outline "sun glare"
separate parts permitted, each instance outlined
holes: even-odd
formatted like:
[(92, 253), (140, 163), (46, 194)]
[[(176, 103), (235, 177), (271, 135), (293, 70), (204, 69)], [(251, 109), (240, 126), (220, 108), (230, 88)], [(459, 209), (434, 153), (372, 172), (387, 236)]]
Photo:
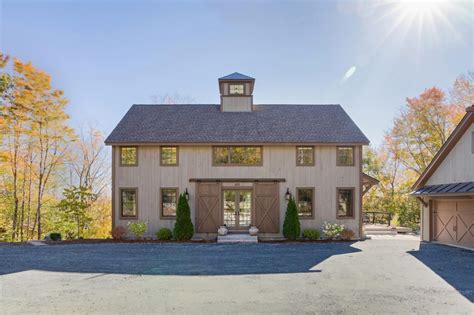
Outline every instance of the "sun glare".
[(423, 15), (427, 14), (440, 13), (442, 10), (444, 5), (448, 2), (444, 0), (401, 0), (399, 3), (400, 8), (403, 13), (414, 15)]
[(440, 42), (440, 39), (448, 37), (455, 40), (462, 39), (460, 34), (453, 24), (458, 21), (466, 21), (466, 16), (469, 20), (469, 5), (463, 2), (448, 0), (389, 0), (373, 2), (381, 9), (380, 13), (374, 20), (374, 24), (387, 24), (382, 41), (388, 40), (396, 36), (403, 40), (415, 35), (418, 41), (425, 40)]

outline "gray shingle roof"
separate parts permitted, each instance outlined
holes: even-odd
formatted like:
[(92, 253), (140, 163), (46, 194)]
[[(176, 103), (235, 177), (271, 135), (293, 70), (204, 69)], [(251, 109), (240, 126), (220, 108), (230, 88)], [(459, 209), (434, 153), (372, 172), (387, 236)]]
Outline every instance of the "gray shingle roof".
[(237, 72), (235, 72), (233, 73), (223, 77), (219, 78), (219, 80), (254, 80), (254, 78), (247, 76)]
[(254, 112), (221, 112), (219, 105), (133, 105), (106, 140), (106, 144), (119, 143), (341, 143), (368, 144), (368, 140), (340, 105), (254, 105)]
[(474, 182), (463, 182), (459, 183), (442, 184), (434, 185), (430, 185), (424, 186), (411, 193), (412, 195), (417, 196), (429, 195), (444, 194), (457, 194), (474, 193)]

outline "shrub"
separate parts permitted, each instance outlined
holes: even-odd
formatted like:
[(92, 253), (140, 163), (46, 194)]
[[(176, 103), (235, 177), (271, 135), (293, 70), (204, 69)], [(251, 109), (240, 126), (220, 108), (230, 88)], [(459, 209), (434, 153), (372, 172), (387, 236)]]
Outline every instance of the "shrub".
[(194, 228), (191, 219), (190, 209), (188, 203), (184, 194), (180, 194), (177, 208), (176, 217), (176, 221), (174, 227), (173, 234), (175, 239), (179, 241), (190, 240), (193, 236), (194, 232)]
[(147, 222), (143, 221), (138, 221), (134, 222), (128, 222), (128, 229), (135, 235), (136, 239), (142, 239), (143, 236), (147, 230), (148, 226), (147, 227)]
[(112, 231), (112, 235), (113, 239), (118, 240), (122, 240), (126, 234), (127, 232), (126, 228), (122, 226), (116, 226)]
[(420, 222), (420, 211), (418, 206), (416, 203), (413, 205), (410, 204), (406, 205), (402, 205), (398, 211), (398, 222), (400, 226), (409, 227), (415, 230), (419, 230)]
[(283, 228), (283, 234), (286, 239), (291, 240), (296, 240), (301, 234), (301, 229), (295, 201), (291, 196), (287, 206)]
[(157, 233), (156, 231), (156, 236), (158, 240), (170, 240), (172, 237), (172, 233), (170, 229), (166, 228), (161, 228)]
[(355, 234), (352, 230), (348, 229), (344, 229), (340, 234), (342, 240), (351, 240), (355, 235)]
[(323, 227), (323, 232), (326, 238), (330, 240), (331, 240), (339, 236), (344, 229), (344, 225), (341, 225), (336, 223), (332, 223), (324, 222)]
[(320, 231), (316, 229), (307, 229), (303, 231), (303, 237), (310, 240), (319, 240), (320, 238)]
[(51, 240), (54, 241), (60, 241), (62, 237), (61, 238), (61, 233), (53, 232), (51, 234), (50, 232), (50, 236), (49, 234)]

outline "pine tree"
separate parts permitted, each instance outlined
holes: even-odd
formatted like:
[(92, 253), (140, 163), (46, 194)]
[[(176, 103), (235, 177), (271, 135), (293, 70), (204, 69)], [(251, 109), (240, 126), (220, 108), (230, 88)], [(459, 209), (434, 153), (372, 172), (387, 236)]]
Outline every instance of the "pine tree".
[(179, 241), (190, 240), (193, 236), (194, 232), (194, 228), (191, 219), (190, 209), (188, 203), (184, 194), (180, 194), (177, 208), (176, 217), (176, 221), (174, 227), (173, 233), (174, 239)]
[(297, 209), (295, 201), (293, 197), (290, 197), (287, 207), (283, 227), (283, 234), (286, 239), (291, 240), (295, 240), (300, 237), (301, 229)]

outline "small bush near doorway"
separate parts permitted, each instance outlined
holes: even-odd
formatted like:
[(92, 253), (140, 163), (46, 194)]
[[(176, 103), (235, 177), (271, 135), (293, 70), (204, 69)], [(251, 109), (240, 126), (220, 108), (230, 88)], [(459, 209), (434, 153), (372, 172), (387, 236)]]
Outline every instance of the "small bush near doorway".
[(322, 230), (326, 238), (326, 239), (331, 240), (335, 239), (335, 238), (340, 236), (341, 233), (344, 229), (344, 225), (333, 223), (324, 222), (323, 226), (323, 230)]
[(352, 230), (346, 228), (346, 229), (343, 230), (340, 234), (341, 239), (344, 240), (349, 240), (354, 239), (352, 238), (356, 235), (355, 234)]
[(114, 240), (123, 240), (127, 232), (126, 228), (122, 226), (117, 226), (113, 228), (112, 232), (112, 236)]
[(158, 240), (171, 240), (172, 236), (172, 231), (170, 229), (166, 228), (161, 228), (157, 233), (156, 231), (156, 236)]
[(299, 238), (301, 234), (301, 229), (297, 209), (295, 201), (293, 197), (290, 197), (287, 207), (283, 227), (283, 234), (286, 239), (291, 240), (295, 240)]
[(146, 232), (148, 228), (148, 226), (147, 222), (143, 221), (137, 221), (135, 222), (128, 222), (128, 226), (129, 230), (133, 233), (136, 238), (136, 239), (141, 240)]
[(303, 238), (310, 240), (319, 240), (320, 238), (320, 231), (316, 229), (305, 229), (303, 232)]
[(194, 232), (194, 228), (192, 223), (191, 218), (190, 210), (188, 202), (184, 194), (180, 194), (176, 214), (176, 220), (173, 231), (174, 239), (180, 241), (185, 241), (190, 240), (193, 236)]

